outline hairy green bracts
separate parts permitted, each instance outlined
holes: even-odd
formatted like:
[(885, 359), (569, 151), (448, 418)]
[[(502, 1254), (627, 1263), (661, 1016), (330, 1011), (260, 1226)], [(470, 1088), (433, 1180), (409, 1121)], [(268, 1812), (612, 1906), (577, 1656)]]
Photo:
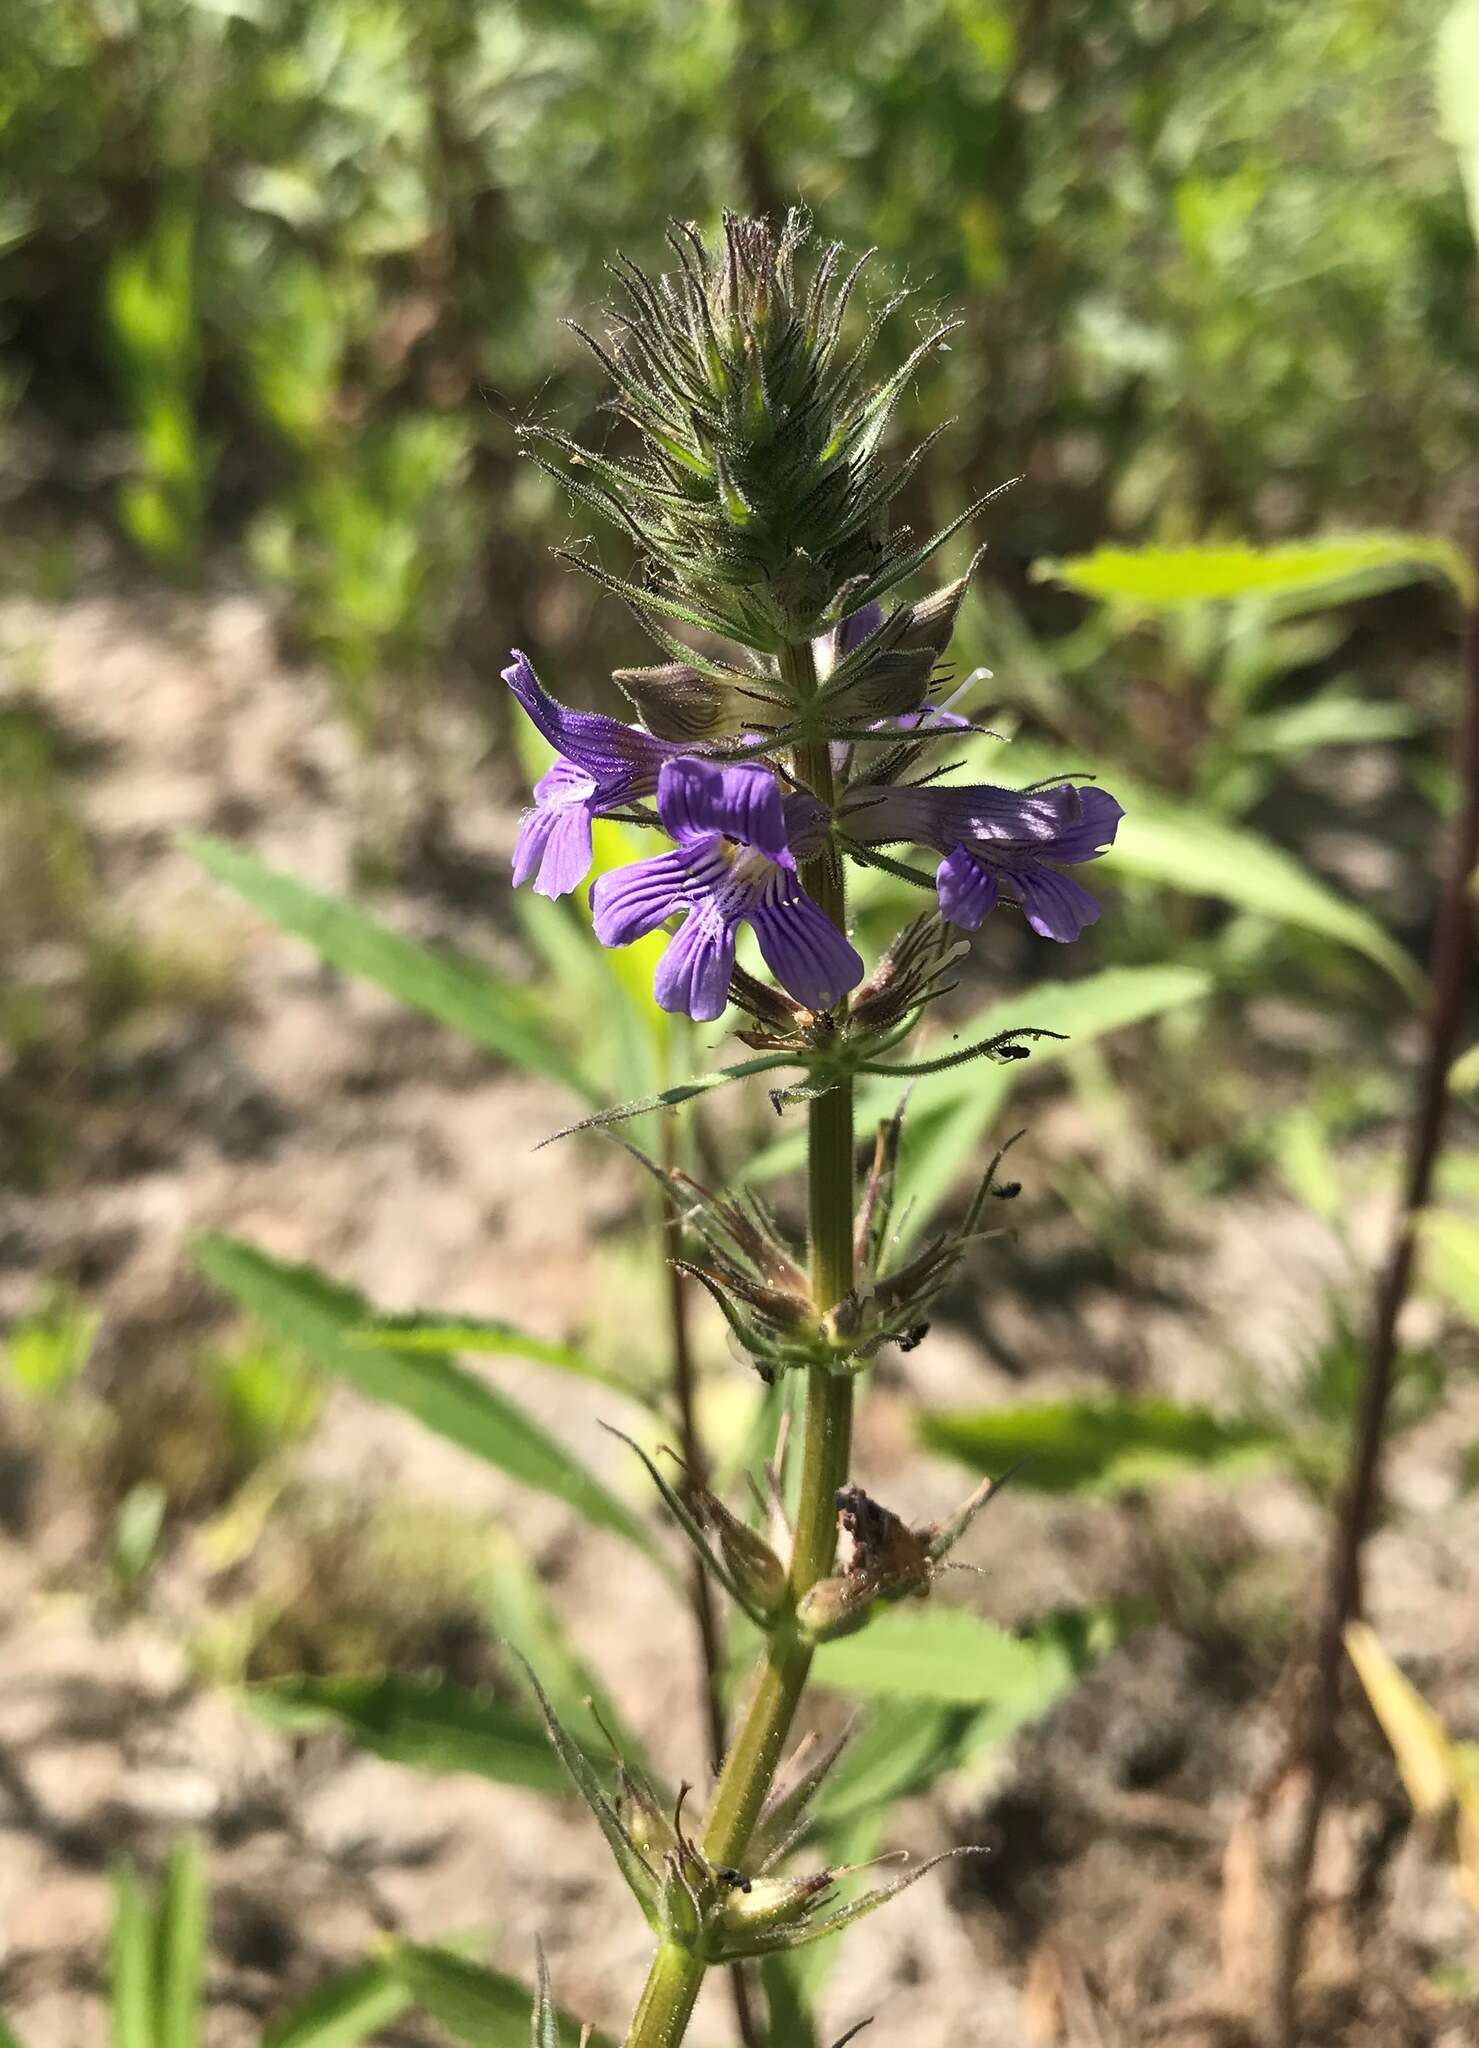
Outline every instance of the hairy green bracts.
[[(898, 463), (884, 463), (879, 449), (891, 414), (921, 361), (943, 342), (950, 324), (934, 326), (893, 375), (870, 385), (866, 362), (877, 331), (907, 294), (895, 294), (876, 309), (858, 346), (841, 350), (844, 315), (868, 256), (843, 269), (841, 245), (824, 247), (804, 278), (797, 260), (809, 236), (805, 216), (793, 209), (778, 234), (767, 222), (726, 215), (720, 247), (709, 249), (691, 225), (675, 224), (668, 237), (678, 268), (653, 280), (624, 257), (611, 266), (627, 303), (612, 312), (609, 345), (578, 328), (617, 386), (613, 407), (641, 436), (641, 451), (621, 460), (590, 450), (550, 426), (532, 422), (523, 429), (537, 459), (582, 499), (626, 530), (643, 554), (649, 580), (635, 584), (574, 558), (648, 616), (697, 625), (761, 653), (777, 654), (891, 588), (915, 569), (935, 543), (907, 551), (889, 532), (889, 507), (924, 455), (928, 440)], [(929, 677), (922, 639), (910, 675)]]

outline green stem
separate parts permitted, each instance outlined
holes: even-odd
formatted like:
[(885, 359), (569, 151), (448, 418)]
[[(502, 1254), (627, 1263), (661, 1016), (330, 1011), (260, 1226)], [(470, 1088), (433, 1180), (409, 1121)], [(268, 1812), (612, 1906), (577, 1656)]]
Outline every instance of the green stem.
[[(702, 1842), (703, 1854), (715, 1865), (739, 1864), (781, 1760), (810, 1669), (813, 1648), (800, 1638), (791, 1619), (783, 1618), (766, 1642), (747, 1708), (719, 1778)], [(809, 1370), (798, 1513), (791, 1572), (792, 1605), (833, 1567), (836, 1537), (836, 1492), (846, 1482), (850, 1457), (853, 1381), (815, 1366)], [(809, 1107), (808, 1197), (811, 1274), (816, 1305), (826, 1311), (849, 1291), (853, 1281), (854, 1148), (852, 1087), (846, 1082), (817, 1099)], [(666, 1942), (659, 1948), (627, 2037), (626, 2048), (673, 2048), (682, 2038), (707, 1966), (702, 1959)], [(801, 866), (802, 884), (841, 929), (845, 929), (845, 889), (842, 863), (831, 846)], [(835, 793), (829, 748), (820, 741), (797, 751), (797, 777), (830, 806)], [(814, 693), (817, 679), (810, 646), (804, 642), (781, 655), (781, 676), (798, 700)]]

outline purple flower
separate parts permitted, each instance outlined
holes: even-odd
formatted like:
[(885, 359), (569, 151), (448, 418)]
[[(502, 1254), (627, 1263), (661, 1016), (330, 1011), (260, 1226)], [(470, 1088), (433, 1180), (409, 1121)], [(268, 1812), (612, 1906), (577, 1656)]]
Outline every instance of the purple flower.
[(603, 714), (575, 711), (558, 704), (540, 685), (524, 653), (514, 649), (512, 665), (501, 673), (534, 725), (560, 756), (534, 786), (534, 806), (522, 817), (513, 855), (513, 882), (518, 887), (534, 876), (535, 892), (554, 898), (568, 894), (583, 881), (593, 861), (591, 819), (655, 791), (663, 764), (683, 751), (677, 743), (665, 741)]
[(657, 781), (657, 803), (662, 822), (677, 844), (673, 850), (598, 878), (592, 893), (596, 935), (607, 946), (625, 945), (655, 930), (677, 911), (685, 917), (658, 964), (654, 991), (660, 1007), (706, 1022), (717, 1018), (725, 1008), (739, 924), (751, 923), (767, 965), (789, 994), (815, 1011), (832, 1007), (863, 978), (865, 964), (849, 942), (799, 884), (793, 838), (806, 850), (820, 825), (815, 800), (804, 795), (783, 799), (774, 774), (759, 765), (720, 765), (692, 756), (667, 761)]
[(1019, 903), (1033, 931), (1060, 942), (1069, 942), (1100, 915), (1097, 903), (1063, 868), (1100, 857), (1113, 842), (1122, 807), (1102, 789), (1066, 783), (1053, 788), (1021, 793), (988, 785), (881, 787), (857, 785), (843, 797), (842, 824), (854, 838), (866, 844), (906, 841), (933, 847), (945, 856), (935, 874), (941, 913), (947, 921), (970, 931), (978, 928), (1002, 894)]

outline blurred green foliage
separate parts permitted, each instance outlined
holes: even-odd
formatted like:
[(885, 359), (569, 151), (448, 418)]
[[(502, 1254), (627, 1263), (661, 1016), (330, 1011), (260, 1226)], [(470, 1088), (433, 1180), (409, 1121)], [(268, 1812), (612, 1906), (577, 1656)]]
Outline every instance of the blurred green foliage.
[[(501, 481), (500, 545), (561, 530), (567, 507), (541, 478), (509, 485), (512, 415), (590, 403), (595, 381), (556, 321), (601, 299), (603, 261), (617, 245), (652, 258), (662, 218), (805, 198), (828, 233), (883, 248), (921, 296), (963, 305), (966, 328), (922, 407), (963, 420), (924, 481), (929, 498), (1023, 471), (1012, 542), (1026, 556), (1093, 533), (1198, 528), (1236, 506), (1281, 529), (1377, 500), (1397, 519), (1428, 515), (1479, 415), (1479, 350), (1463, 194), (1434, 123), (1427, 64), (1437, 11), (1425, 0), (1298, 8), (1278, 0), (1086, 0), (1053, 10), (1015, 0), (868, 0), (831, 12), (784, 0), (487, 4), (472, 0), (14, 0), (0, 57), (0, 374), (64, 423), (128, 427), (137, 450), (121, 508), (133, 534), (167, 560), (190, 553), (204, 512), (230, 522), (288, 498), (263, 548), (293, 591), (323, 605), (330, 640), (375, 642), (423, 632), (424, 576), (408, 566), (433, 473), (440, 521), (451, 497)], [(313, 554), (330, 542), (355, 559), (340, 590), (314, 592)], [(438, 444), (426, 420), (442, 413), (460, 424)], [(263, 413), (284, 445), (263, 445)]]

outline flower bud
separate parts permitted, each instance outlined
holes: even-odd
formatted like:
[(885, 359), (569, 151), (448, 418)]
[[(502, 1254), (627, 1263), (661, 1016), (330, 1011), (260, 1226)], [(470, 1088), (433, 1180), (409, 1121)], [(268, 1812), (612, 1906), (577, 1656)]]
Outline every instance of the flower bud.
[(733, 1885), (716, 1919), (726, 1956), (744, 1955), (746, 1937), (768, 1934), (778, 1929), (796, 1925), (810, 1917), (832, 1886), (833, 1874), (827, 1870), (799, 1878), (754, 1877)]
[(802, 1598), (797, 1607), (797, 1623), (803, 1638), (814, 1644), (835, 1640), (855, 1632), (864, 1626), (879, 1595), (877, 1586), (861, 1576), (848, 1573), (836, 1575), (817, 1581)]
[(680, 662), (654, 666), (613, 670), (613, 679), (635, 706), (645, 728), (659, 738), (688, 744), (711, 739), (738, 728), (732, 713), (732, 695), (717, 681)]
[(752, 1612), (768, 1617), (778, 1613), (786, 1598), (787, 1570), (766, 1540), (728, 1509), (722, 1501), (706, 1489), (694, 1489), (693, 1506), (699, 1520), (713, 1532), (726, 1566)]

